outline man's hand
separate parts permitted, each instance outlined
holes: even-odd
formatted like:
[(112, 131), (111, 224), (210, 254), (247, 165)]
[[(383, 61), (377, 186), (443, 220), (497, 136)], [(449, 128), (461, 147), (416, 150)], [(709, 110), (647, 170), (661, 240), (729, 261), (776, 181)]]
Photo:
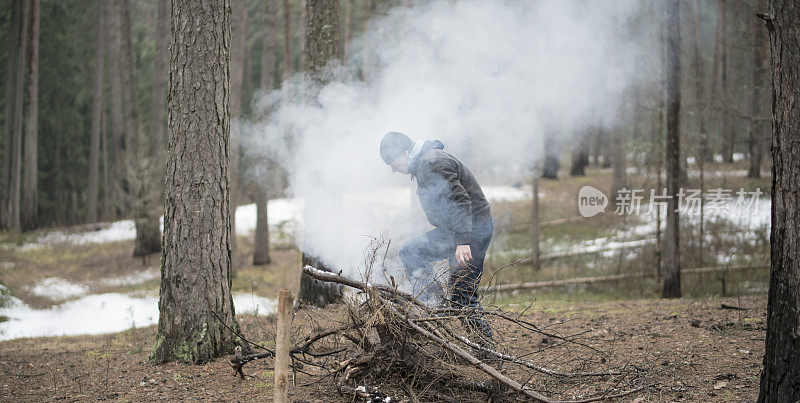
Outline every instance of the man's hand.
[(472, 260), (471, 250), (469, 245), (458, 245), (456, 248), (455, 254), (457, 261), (459, 265), (464, 265), (468, 262)]

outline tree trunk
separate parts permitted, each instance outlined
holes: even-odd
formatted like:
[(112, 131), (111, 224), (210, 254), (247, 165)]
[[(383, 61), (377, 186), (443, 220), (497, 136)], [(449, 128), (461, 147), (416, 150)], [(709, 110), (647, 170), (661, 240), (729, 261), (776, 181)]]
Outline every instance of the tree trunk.
[(299, 57), (298, 70), (302, 70), (302, 69), (305, 64), (305, 46), (306, 24), (306, 0), (298, 0), (300, 10), (298, 20)]
[(352, 32), (351, 28), (352, 8), (353, 10), (352, 0), (342, 0), (344, 11), (343, 34), (343, 48), (342, 55), (343, 61), (350, 57), (350, 49), (349, 49)]
[(269, 244), (268, 213), (268, 198), (266, 192), (262, 189), (258, 189), (256, 197), (257, 220), (256, 227), (255, 241), (253, 257), (253, 265), (263, 265), (271, 263), (271, 259), (269, 253)]
[(290, 8), (288, 0), (283, 0), (283, 7), (284, 39), (283, 79), (285, 80), (291, 75), (291, 59), (292, 61), (291, 52), (291, 27)]
[(29, 0), (24, 0), (22, 6), (20, 38), (18, 42), (17, 77), (15, 83), (15, 93), (14, 106), (15, 112), (12, 143), (10, 145), (11, 161), (9, 195), (10, 199), (9, 208), (9, 228), (14, 231), (22, 230), (20, 207), (23, 128), (24, 86), (25, 81), (28, 50), (29, 14), (31, 6)]
[(708, 151), (708, 134), (706, 130), (706, 106), (705, 108), (706, 101), (704, 88), (705, 84), (703, 73), (700, 49), (701, 36), (700, 19), (700, 13), (698, 0), (693, 0), (694, 34), (694, 54), (693, 65), (695, 76), (695, 81), (694, 85), (695, 93), (695, 115), (697, 122), (700, 149), (697, 158), (697, 163), (702, 167), (703, 162), (714, 160)]
[(93, 100), (89, 164), (87, 215), (87, 222), (96, 222), (98, 218), (99, 159), (100, 149), (101, 123), (103, 112), (104, 96), (103, 80), (104, 74), (104, 54), (103, 50), (104, 40), (104, 30), (105, 22), (104, 18), (106, 3), (101, 1), (98, 6), (98, 26), (97, 43), (95, 51), (95, 72), (93, 94)]
[(153, 79), (152, 112), (150, 122), (150, 132), (149, 155), (155, 159), (153, 177), (157, 181), (156, 190), (159, 196), (163, 194), (165, 168), (164, 155), (164, 141), (166, 129), (166, 89), (168, 74), (168, 53), (170, 6), (169, 0), (157, 0), (158, 8), (157, 13)]
[(40, 0), (29, 0), (28, 35), (29, 50), (27, 56), (27, 66), (26, 91), (28, 100), (25, 111), (24, 172), (21, 211), (21, 227), (26, 230), (37, 228), (38, 224), (38, 194), (37, 190), (38, 158), (38, 79), (40, 4)]
[[(111, 216), (111, 193), (109, 183), (109, 175), (108, 152), (107, 120), (105, 110), (104, 106), (101, 115), (101, 142), (103, 166), (103, 172), (102, 176), (103, 186), (103, 207), (102, 220), (108, 220)], [(103, 22), (107, 24), (107, 20)], [(103, 46), (105, 50), (105, 42)]]
[(753, 178), (759, 178), (761, 164), (763, 153), (763, 139), (765, 136), (765, 126), (761, 120), (766, 115), (763, 106), (766, 100), (764, 96), (764, 92), (767, 81), (765, 78), (766, 64), (768, 60), (765, 30), (763, 22), (755, 17), (751, 17), (754, 34), (752, 60), (753, 66), (752, 81), (751, 116), (748, 140), (748, 149), (750, 156), (748, 172), (748, 177)]
[(169, 98), (169, 153), (167, 175), (164, 247), (162, 257), (158, 334), (151, 362), (160, 363), (171, 361), (202, 363), (233, 352), (235, 334), (225, 327), (238, 331), (231, 292), (230, 229), (230, 212), (228, 184), (229, 133), (230, 129), (229, 66), (231, 39), (231, 9), (229, 0), (173, 0), (171, 19), (172, 32)]
[(585, 176), (585, 168), (588, 163), (588, 140), (585, 135), (576, 140), (572, 152), (572, 159), (570, 171), (570, 176)]
[(110, 111), (111, 118), (112, 152), (114, 185), (111, 193), (116, 205), (115, 216), (126, 214), (130, 210), (123, 205), (127, 186), (125, 178), (124, 159), (126, 146), (124, 138), (125, 124), (122, 103), (122, 75), (120, 67), (120, 28), (119, 3), (115, 1), (107, 4), (105, 8), (107, 27), (106, 51), (108, 64), (107, 72), (109, 83)]
[(665, 238), (665, 252), (664, 261), (665, 275), (662, 293), (663, 298), (681, 298), (679, 230), (678, 197), (680, 169), (679, 115), (680, 111), (680, 40), (679, 1), (668, 1), (667, 6), (667, 53), (666, 57), (667, 89), (667, 127), (666, 150), (667, 186), (668, 199)]
[(132, 49), (131, 26), (129, 0), (118, 0), (119, 31), (120, 71), (122, 82), (122, 91), (124, 122), (124, 133), (125, 143), (128, 148), (127, 158), (132, 160), (128, 162), (136, 161), (138, 147), (141, 142), (139, 138), (139, 125), (136, 104), (135, 82), (134, 71), (134, 63)]
[(732, 162), (733, 146), (733, 139), (725, 129), (723, 107), (725, 98), (725, 79), (719, 80), (720, 76), (726, 77), (725, 66), (726, 53), (725, 48), (726, 44), (725, 37), (725, 21), (726, 17), (725, 4), (725, 0), (717, 0), (717, 15), (712, 75), (711, 92), (716, 95), (712, 97), (714, 116), (722, 141), (721, 153), (725, 162)]
[(230, 83), (231, 87), (231, 102), (230, 107), (231, 113), (230, 150), (230, 182), (231, 224), (232, 276), (236, 276), (239, 265), (237, 257), (236, 226), (236, 209), (238, 205), (239, 171), (239, 151), (238, 142), (241, 127), (244, 72), (244, 60), (246, 44), (248, 14), (247, 13), (247, 2), (242, 0), (232, 2), (232, 35)]
[(15, 92), (17, 77), (17, 67), (19, 56), (19, 50), (18, 43), (21, 37), (22, 8), (23, 0), (13, 0), (12, 5), (9, 38), (10, 49), (7, 67), (5, 103), (4, 135), (3, 150), (2, 184), (0, 184), (0, 229), (8, 228), (10, 224), (11, 182), (11, 168), (15, 122), (17, 115), (16, 111)]
[(153, 182), (153, 167), (156, 163), (157, 158), (153, 155), (144, 155), (148, 145), (147, 138), (139, 132), (139, 124), (136, 106), (135, 83), (131, 35), (130, 9), (128, 0), (121, 0), (119, 6), (121, 42), (121, 70), (123, 78), (122, 92), (123, 96), (123, 107), (125, 118), (125, 135), (126, 143), (129, 147), (126, 153), (126, 165), (130, 190), (129, 194), (135, 218), (136, 237), (133, 256), (142, 256), (161, 251), (161, 236), (159, 228), (159, 216), (157, 204), (157, 195)]
[(362, 77), (365, 81), (367, 78), (370, 56), (369, 31), (369, 21), (374, 10), (375, 6), (375, 0), (364, 0), (363, 13), (362, 15), (363, 19), (362, 42)]
[[(276, 59), (275, 54), (277, 47), (277, 41), (278, 33), (276, 21), (276, 17), (278, 12), (276, 0), (264, 0), (264, 30), (265, 32), (262, 55), (262, 64), (260, 78), (260, 85), (263, 91), (269, 92), (274, 88), (275, 80), (274, 81)], [(288, 78), (288, 73), (284, 70), (285, 78)], [(284, 52), (288, 51), (285, 47)]]
[(800, 306), (800, 261), (796, 258), (800, 253), (800, 168), (797, 152), (800, 147), (800, 105), (796, 96), (800, 91), (800, 38), (800, 4), (793, 0), (771, 0), (767, 25), (771, 37), (773, 118), (772, 141), (772, 172), (771, 266), (767, 313), (767, 329), (765, 341), (764, 369), (761, 377), (759, 402), (796, 402), (800, 400)]
[[(269, 250), (269, 242), (268, 205), (270, 185), (275, 179), (272, 161), (265, 161), (268, 167), (266, 180), (268, 183), (259, 182), (254, 184), (254, 197), (256, 201), (257, 218), (255, 240), (253, 255), (253, 265), (269, 264), (271, 260)], [(278, 11), (276, 2), (272, 0), (265, 0), (264, 16), (265, 34), (262, 54), (261, 89), (269, 93), (274, 87), (275, 63), (275, 52), (277, 48), (277, 29), (276, 18)], [(289, 65), (291, 57), (284, 55), (284, 66)], [(284, 81), (289, 78), (288, 71), (284, 69)]]
[[(318, 83), (323, 85), (327, 79), (321, 73), (323, 69), (331, 59), (341, 59), (341, 42), (339, 24), (339, 0), (307, 0), (306, 4), (307, 12), (307, 22), (305, 52), (305, 71)], [(316, 281), (304, 273), (301, 276), (301, 282), (298, 300), (322, 306), (341, 298), (341, 288), (333, 285)], [(314, 212), (326, 208), (325, 203), (332, 204), (337, 202), (333, 200), (306, 200), (305, 208), (306, 226), (310, 222), (309, 217), (316, 216)], [(303, 265), (309, 264), (325, 271), (319, 259), (304, 252), (303, 257)]]
[(540, 270), (540, 246), (539, 242), (540, 228), (540, 218), (538, 189), (539, 187), (539, 172), (538, 167), (535, 166), (533, 170), (532, 187), (532, 200), (531, 245), (532, 249), (531, 256), (531, 265), (536, 270)]
[(557, 173), (560, 167), (558, 161), (555, 140), (551, 137), (546, 137), (545, 142), (544, 159), (541, 177), (549, 179), (557, 179)]
[(622, 128), (618, 128), (613, 131), (611, 141), (612, 157), (611, 155), (612, 169), (612, 183), (610, 197), (612, 203), (615, 203), (619, 190), (626, 187), (626, 164), (624, 130)]

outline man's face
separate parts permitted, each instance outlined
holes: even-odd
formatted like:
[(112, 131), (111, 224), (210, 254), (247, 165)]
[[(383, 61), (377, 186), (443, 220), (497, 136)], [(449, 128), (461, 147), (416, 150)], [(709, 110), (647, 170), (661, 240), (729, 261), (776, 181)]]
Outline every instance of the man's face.
[(403, 174), (409, 174), (409, 154), (407, 150), (405, 152), (397, 157), (392, 161), (390, 165), (393, 172), (399, 172)]

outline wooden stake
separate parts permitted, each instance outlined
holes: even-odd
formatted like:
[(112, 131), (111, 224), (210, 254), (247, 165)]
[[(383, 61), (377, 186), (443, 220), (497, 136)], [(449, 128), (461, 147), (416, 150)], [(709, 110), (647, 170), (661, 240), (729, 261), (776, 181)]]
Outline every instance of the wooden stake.
[(274, 402), (279, 403), (288, 402), (288, 373), (289, 351), (289, 339), (293, 309), (293, 298), (290, 292), (283, 288), (279, 293), (278, 300), (277, 323), (276, 341), (275, 364)]

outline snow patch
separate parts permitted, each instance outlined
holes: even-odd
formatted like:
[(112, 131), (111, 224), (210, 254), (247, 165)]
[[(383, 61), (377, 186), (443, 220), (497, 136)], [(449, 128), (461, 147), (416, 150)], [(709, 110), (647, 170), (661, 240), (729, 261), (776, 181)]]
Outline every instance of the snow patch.
[[(0, 340), (7, 340), (24, 337), (45, 337), (69, 335), (100, 334), (117, 332), (136, 327), (146, 327), (157, 323), (159, 314), (158, 307), (158, 295), (154, 293), (107, 293), (103, 294), (90, 295), (46, 309), (33, 309), (14, 296), (6, 307), (0, 309), (0, 315), (8, 317), (7, 321), (0, 323)], [(237, 314), (252, 312), (267, 314), (274, 312), (277, 304), (275, 300), (248, 294), (233, 294), (234, 304)]]
[(54, 301), (60, 301), (84, 295), (89, 291), (89, 288), (83, 285), (71, 282), (69, 280), (53, 277), (48, 277), (40, 280), (32, 286), (27, 287), (28, 291), (37, 296), (44, 297)]

